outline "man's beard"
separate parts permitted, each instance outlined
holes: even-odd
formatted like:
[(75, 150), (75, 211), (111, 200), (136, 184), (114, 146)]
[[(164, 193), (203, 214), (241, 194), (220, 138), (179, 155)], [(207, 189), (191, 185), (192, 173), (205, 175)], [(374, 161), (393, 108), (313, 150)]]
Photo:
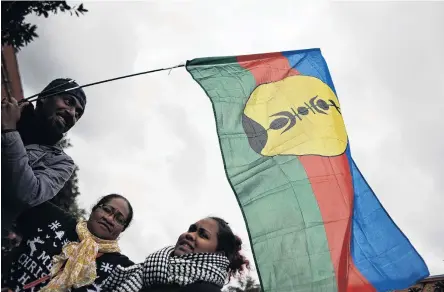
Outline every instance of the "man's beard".
[(36, 138), (43, 144), (46, 144), (53, 145), (60, 141), (63, 138), (64, 134), (64, 128), (60, 126), (61, 125), (57, 123), (57, 118), (54, 114), (53, 116), (44, 118), (42, 117), (36, 119), (39, 121), (35, 121), (39, 124), (39, 128), (38, 131), (41, 136), (40, 138)]
[(48, 145), (52, 146), (57, 144), (64, 136), (62, 129), (56, 125), (54, 125), (54, 120), (50, 118), (37, 114), (32, 107), (28, 107), (22, 115), (20, 120), (17, 125), (17, 128), (22, 138), (22, 140), (25, 145), (34, 144), (39, 144)]

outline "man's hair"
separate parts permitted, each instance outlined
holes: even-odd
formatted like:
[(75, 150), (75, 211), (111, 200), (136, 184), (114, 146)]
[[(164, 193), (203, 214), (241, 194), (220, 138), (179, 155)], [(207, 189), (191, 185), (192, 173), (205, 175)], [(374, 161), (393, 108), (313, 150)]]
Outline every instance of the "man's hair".
[(45, 96), (53, 94), (59, 92), (63, 92), (63, 91), (71, 88), (77, 88), (64, 92), (64, 94), (68, 94), (71, 95), (77, 99), (81, 105), (83, 109), (85, 109), (86, 103), (86, 95), (82, 88), (78, 88), (75, 87), (80, 87), (75, 81), (69, 78), (59, 78), (52, 81), (40, 92), (39, 97), (37, 104), (41, 104), (41, 99), (45, 98)]

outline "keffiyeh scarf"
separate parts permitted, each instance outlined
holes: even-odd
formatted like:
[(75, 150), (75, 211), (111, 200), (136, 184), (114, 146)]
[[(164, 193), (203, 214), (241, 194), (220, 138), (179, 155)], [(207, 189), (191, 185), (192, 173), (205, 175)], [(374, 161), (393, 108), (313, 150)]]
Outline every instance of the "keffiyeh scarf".
[(211, 253), (193, 253), (180, 256), (171, 256), (174, 247), (170, 246), (148, 256), (144, 262), (125, 268), (117, 266), (103, 284), (101, 288), (105, 291), (132, 292), (136, 292), (144, 288), (160, 284), (177, 284), (181, 286), (185, 286), (200, 281), (214, 284), (220, 287), (224, 285), (228, 274), (227, 270), (229, 265), (229, 261), (227, 257), (221, 254)]
[(44, 292), (58, 292), (67, 291), (71, 288), (77, 288), (92, 284), (95, 280), (97, 276), (96, 271), (96, 258), (99, 252), (104, 253), (120, 252), (117, 241), (113, 240), (103, 240), (91, 234), (87, 227), (87, 221), (79, 221), (76, 226), (76, 231), (79, 237), (80, 242), (71, 242), (64, 246), (61, 254), (53, 257), (51, 273), (51, 281), (39, 291)]

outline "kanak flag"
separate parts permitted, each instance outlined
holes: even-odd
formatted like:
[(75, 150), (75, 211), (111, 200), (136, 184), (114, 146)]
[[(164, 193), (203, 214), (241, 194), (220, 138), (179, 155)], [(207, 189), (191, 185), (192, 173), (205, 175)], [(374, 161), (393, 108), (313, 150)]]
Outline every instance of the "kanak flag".
[(326, 63), (319, 49), (304, 50), (232, 57), (198, 58), (186, 63), (187, 70), (210, 98), (213, 106), (219, 140), (227, 176), (242, 210), (249, 234), (260, 279), (265, 292), (316, 291), (383, 291), (405, 288), (428, 276), (429, 272), (422, 258), (386, 212), (352, 159), (341, 107)]

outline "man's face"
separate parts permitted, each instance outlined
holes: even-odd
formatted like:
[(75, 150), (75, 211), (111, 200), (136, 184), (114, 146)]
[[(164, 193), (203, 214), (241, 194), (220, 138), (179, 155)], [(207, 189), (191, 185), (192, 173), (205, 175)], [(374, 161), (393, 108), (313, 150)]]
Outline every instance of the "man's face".
[(74, 96), (67, 94), (63, 94), (52, 97), (49, 97), (43, 100), (42, 103), (37, 106), (37, 111), (39, 115), (47, 129), (46, 130), (52, 134), (57, 135), (61, 135), (65, 133), (74, 126), (83, 114), (83, 110), (84, 110), (79, 102)]

